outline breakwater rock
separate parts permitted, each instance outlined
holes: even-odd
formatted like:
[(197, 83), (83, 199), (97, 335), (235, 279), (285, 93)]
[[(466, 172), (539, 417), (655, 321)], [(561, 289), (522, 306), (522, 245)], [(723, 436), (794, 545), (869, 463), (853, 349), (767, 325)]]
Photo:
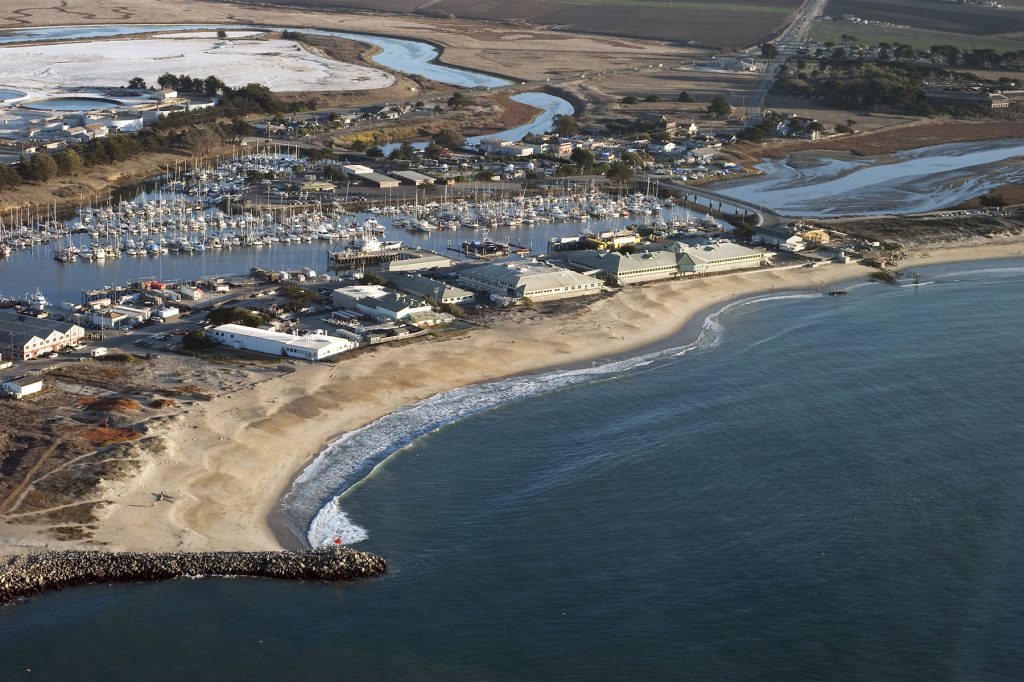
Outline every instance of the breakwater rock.
[(349, 581), (381, 575), (387, 571), (387, 563), (379, 557), (350, 549), (332, 547), (298, 551), (254, 552), (139, 553), (131, 552), (114, 553), (70, 551), (51, 552), (0, 559), (0, 605), (44, 592), (58, 590), (77, 585), (158, 581), (182, 577), (253, 577), (317, 581)]

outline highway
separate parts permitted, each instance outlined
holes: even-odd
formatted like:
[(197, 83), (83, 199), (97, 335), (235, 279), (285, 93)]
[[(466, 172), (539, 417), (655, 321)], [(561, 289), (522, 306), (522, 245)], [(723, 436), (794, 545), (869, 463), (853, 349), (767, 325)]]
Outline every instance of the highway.
[(807, 0), (797, 13), (794, 19), (786, 29), (772, 42), (778, 49), (778, 55), (771, 61), (762, 81), (754, 92), (752, 103), (747, 109), (747, 114), (759, 114), (765, 106), (765, 102), (781, 67), (787, 60), (796, 56), (798, 51), (808, 40), (815, 23), (825, 10), (828, 0)]

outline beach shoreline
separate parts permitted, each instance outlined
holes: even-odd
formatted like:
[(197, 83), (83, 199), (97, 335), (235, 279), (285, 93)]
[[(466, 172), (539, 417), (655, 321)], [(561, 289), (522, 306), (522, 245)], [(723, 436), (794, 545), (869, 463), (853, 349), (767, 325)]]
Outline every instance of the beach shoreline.
[[(830, 264), (817, 267), (779, 267), (656, 283), (622, 289), (593, 300), (584, 299), (547, 314), (551, 306), (494, 312), (479, 329), (353, 353), (332, 364), (296, 364), (294, 371), (196, 405), (165, 427), (166, 451), (147, 460), (132, 477), (101, 483), (102, 496), (109, 502), (98, 514), (94, 539), (62, 542), (30, 528), (8, 525), (0, 530), (0, 555), (43, 549), (93, 549), (158, 552), (301, 549), (307, 544), (285, 523), (280, 504), (298, 476), (335, 440), (401, 408), (446, 391), (520, 375), (603, 362), (667, 348), (682, 332), (692, 337), (699, 321), (731, 302), (773, 292), (820, 291), (867, 278), (872, 269), (858, 264)], [(1024, 257), (1024, 239), (1002, 240), (981, 240), (970, 245), (937, 244), (911, 253), (901, 268)], [(174, 504), (151, 505), (152, 493), (158, 489), (175, 496)]]

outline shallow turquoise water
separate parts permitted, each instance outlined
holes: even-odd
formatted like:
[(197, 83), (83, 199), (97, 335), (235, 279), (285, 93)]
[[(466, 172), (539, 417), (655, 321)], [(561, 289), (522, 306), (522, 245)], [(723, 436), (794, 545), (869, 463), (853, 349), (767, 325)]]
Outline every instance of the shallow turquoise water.
[(679, 357), (670, 353), (593, 380), (487, 409), (417, 440), (341, 499), (343, 510), (369, 537), (359, 546), (388, 556), (395, 571), (383, 579), (344, 587), (226, 579), (75, 589), (0, 611), (0, 678), (31, 668), (35, 679), (86, 678), (319, 679), (1014, 679), (1024, 667), (1020, 589), (1024, 559), (1024, 429), (1020, 417), (1024, 337), (1024, 262), (940, 267), (926, 278), (938, 283), (899, 289), (874, 285), (851, 289), (849, 296), (782, 299), (735, 307), (722, 315), (703, 346)]

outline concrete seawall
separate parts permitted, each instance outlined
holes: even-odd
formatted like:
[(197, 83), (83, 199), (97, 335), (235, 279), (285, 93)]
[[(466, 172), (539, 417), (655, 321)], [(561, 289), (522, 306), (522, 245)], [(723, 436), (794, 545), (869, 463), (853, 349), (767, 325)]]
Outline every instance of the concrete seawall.
[(332, 547), (302, 551), (258, 552), (149, 553), (53, 552), (0, 559), (0, 605), (5, 604), (48, 591), (54, 591), (78, 585), (159, 581), (182, 577), (251, 577), (332, 582), (349, 581), (382, 575), (387, 572), (387, 563), (379, 557), (349, 549)]

